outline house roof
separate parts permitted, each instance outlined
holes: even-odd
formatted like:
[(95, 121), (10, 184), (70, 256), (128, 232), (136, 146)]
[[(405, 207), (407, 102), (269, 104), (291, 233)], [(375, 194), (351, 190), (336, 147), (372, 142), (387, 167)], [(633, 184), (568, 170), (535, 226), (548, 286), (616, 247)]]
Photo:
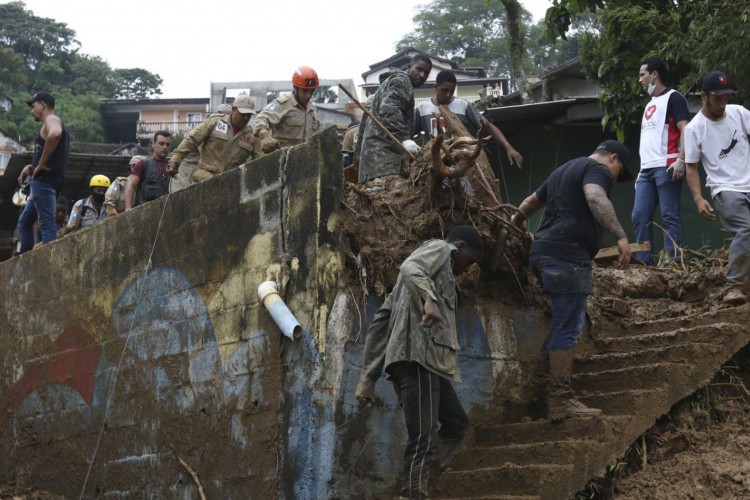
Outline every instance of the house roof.
[[(389, 67), (394, 67), (405, 68), (411, 61), (415, 55), (420, 54), (426, 55), (432, 60), (436, 62), (435, 66), (444, 69), (450, 69), (461, 80), (460, 76), (464, 75), (469, 78), (476, 78), (474, 79), (486, 78), (486, 73), (485, 68), (477, 66), (465, 67), (461, 67), (454, 61), (430, 54), (414, 47), (408, 47), (388, 58), (370, 65), (370, 69), (362, 74), (363, 80), (367, 81), (368, 76)], [(371, 83), (364, 86), (374, 86)], [(497, 80), (497, 77), (492, 80)]]
[(144, 98), (142, 99), (102, 99), (99, 103), (103, 106), (116, 105), (114, 106), (127, 105), (139, 105), (146, 106), (151, 105), (155, 106), (164, 105), (205, 105), (209, 103), (209, 98), (174, 98), (158, 99)]
[(578, 97), (568, 99), (509, 106), (505, 106), (487, 109), (484, 113), (485, 117), (495, 125), (510, 124), (544, 122), (566, 123), (578, 121), (599, 120), (603, 114), (596, 97)]

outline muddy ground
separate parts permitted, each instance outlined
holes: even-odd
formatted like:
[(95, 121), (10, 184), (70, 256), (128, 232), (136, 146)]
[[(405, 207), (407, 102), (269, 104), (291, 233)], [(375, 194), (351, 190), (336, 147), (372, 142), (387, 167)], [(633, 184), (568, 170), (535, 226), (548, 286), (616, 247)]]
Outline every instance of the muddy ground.
[(708, 386), (677, 404), (670, 413), (645, 434), (648, 452), (647, 464), (643, 466), (641, 450), (635, 449), (621, 461), (632, 466), (629, 472), (627, 464), (623, 466), (625, 477), (616, 479), (604, 488), (599, 498), (651, 500), (672, 499), (750, 499), (750, 391), (750, 348), (746, 347), (714, 379)]
[(0, 485), (0, 500), (65, 500), (66, 497), (20, 485), (14, 484), (7, 484), (5, 485)]

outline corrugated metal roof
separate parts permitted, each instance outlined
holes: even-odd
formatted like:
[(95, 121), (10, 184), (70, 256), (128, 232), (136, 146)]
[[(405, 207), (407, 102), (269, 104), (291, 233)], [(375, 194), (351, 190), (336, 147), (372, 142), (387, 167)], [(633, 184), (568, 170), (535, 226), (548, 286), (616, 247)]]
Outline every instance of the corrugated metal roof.
[(598, 101), (593, 97), (582, 97), (568, 99), (493, 108), (488, 109), (484, 112), (484, 116), (493, 123), (500, 124), (542, 122), (551, 122), (557, 119), (563, 119), (563, 121), (572, 121), (596, 118), (587, 115), (585, 118), (576, 118), (575, 114), (569, 114), (570, 108), (578, 106), (585, 106)]

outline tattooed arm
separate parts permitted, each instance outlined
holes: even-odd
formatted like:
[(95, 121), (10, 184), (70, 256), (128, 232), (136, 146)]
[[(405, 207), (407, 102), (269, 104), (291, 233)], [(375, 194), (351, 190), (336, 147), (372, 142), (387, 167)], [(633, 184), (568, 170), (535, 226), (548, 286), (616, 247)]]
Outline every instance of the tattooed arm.
[(619, 267), (623, 269), (629, 265), (631, 254), (628, 239), (626, 234), (617, 218), (614, 208), (605, 191), (602, 187), (596, 184), (584, 184), (584, 192), (589, 208), (597, 221), (617, 238), (617, 243), (619, 255)]

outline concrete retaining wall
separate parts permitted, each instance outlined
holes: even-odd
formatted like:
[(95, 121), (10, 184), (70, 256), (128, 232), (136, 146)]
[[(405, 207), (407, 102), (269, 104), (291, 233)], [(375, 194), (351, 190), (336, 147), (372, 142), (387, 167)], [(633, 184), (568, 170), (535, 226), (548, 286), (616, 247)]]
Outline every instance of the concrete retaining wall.
[[(405, 434), (391, 386), (383, 379), (378, 386), (380, 401), (374, 408), (359, 410), (354, 399), (367, 321), (380, 303), (374, 296), (363, 308), (342, 286), (337, 217), (342, 186), (339, 150), (334, 129), (327, 129), (305, 145), (278, 152), (206, 182), (174, 194), (0, 264), (0, 277), (6, 284), (0, 304), (0, 440), (0, 482), (14, 480), (72, 497), (137, 498), (196, 498), (199, 482), (209, 498), (352, 498), (389, 490), (397, 478)], [(547, 326), (540, 314), (502, 306), (487, 299), (475, 303), (469, 298), (459, 307), (464, 383), (456, 387), (471, 417), (480, 421), (497, 399), (517, 396), (524, 360), (533, 355)], [(280, 283), (285, 300), (305, 328), (296, 342), (284, 338), (256, 297), (257, 286), (269, 278)]]

